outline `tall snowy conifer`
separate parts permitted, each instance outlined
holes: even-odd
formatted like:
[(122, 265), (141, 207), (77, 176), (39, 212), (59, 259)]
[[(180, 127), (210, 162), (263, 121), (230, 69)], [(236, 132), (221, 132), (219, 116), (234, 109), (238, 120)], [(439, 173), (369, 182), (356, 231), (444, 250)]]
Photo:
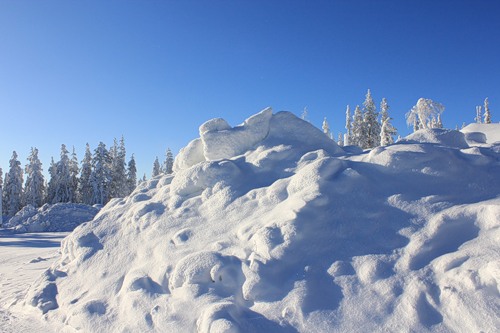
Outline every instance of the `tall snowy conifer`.
[(125, 162), (126, 154), (125, 145), (123, 135), (120, 141), (119, 147), (115, 138), (114, 145), (110, 152), (112, 163), (112, 173), (110, 190), (110, 194), (111, 198), (121, 197), (125, 197), (128, 193), (127, 179), (126, 172), (126, 160)]
[(53, 203), (53, 201), (55, 197), (56, 190), (57, 176), (57, 169), (56, 164), (53, 157), (51, 157), (51, 163), (49, 167), (49, 175), (50, 177), (47, 188), (47, 193), (45, 202), (48, 203)]
[(92, 193), (92, 204), (99, 204), (104, 205), (109, 201), (110, 197), (110, 186), (112, 170), (111, 169), (111, 160), (110, 155), (104, 143), (100, 142), (98, 146), (94, 151), (94, 155), (92, 159), (93, 170), (91, 175)]
[(3, 177), (2, 179), (3, 173), (2, 168), (0, 168), (0, 226), (2, 226), (3, 222), (3, 198)]
[(343, 146), (344, 146), (343, 136), (342, 133), (339, 133), (338, 135), (337, 144), (342, 147)]
[(482, 106), (476, 106), (476, 117), (473, 119), (477, 122), (475, 123), (482, 123)]
[(158, 158), (157, 156), (153, 164), (152, 177), (156, 177), (156, 176), (160, 175), (161, 171), (160, 164)]
[(353, 120), (351, 130), (350, 145), (356, 145), (360, 147), (364, 147), (363, 140), (363, 116), (360, 108), (359, 105), (357, 105), (354, 112)]
[(28, 163), (25, 168), (26, 177), (26, 181), (24, 191), (24, 201), (25, 205), (31, 205), (36, 208), (40, 207), (43, 205), (45, 198), (45, 185), (43, 173), (42, 168), (42, 164), (38, 157), (38, 149), (34, 148), (31, 148), (31, 152), (28, 158)]
[(78, 192), (79, 182), (78, 175), (80, 171), (79, 168), (78, 158), (77, 157), (74, 146), (73, 145), (71, 159), (69, 162), (70, 184), (72, 196), (70, 202), (78, 202), (78, 198), (79, 196)]
[(489, 106), (489, 102), (487, 97), (484, 101), (484, 111), (485, 109), (484, 118), (484, 123), (486, 124), (490, 124), (491, 122), (491, 116)]
[(363, 104), (364, 108), (363, 119), (363, 133), (364, 139), (362, 143), (362, 148), (373, 148), (378, 146), (380, 142), (380, 125), (378, 121), (378, 114), (376, 111), (376, 107), (371, 95), (370, 89), (368, 89), (365, 100)]
[(17, 159), (18, 155), (14, 150), (12, 157), (9, 163), (10, 167), (9, 172), (5, 175), (4, 197), (3, 196), (4, 201), (3, 205), (6, 212), (6, 215), (10, 217), (16, 214), (22, 207), (22, 201), (23, 191), (22, 187), (23, 181), (23, 172), (21, 167), (21, 163)]
[(93, 204), (93, 187), (91, 182), (92, 166), (92, 156), (89, 144), (87, 143), (84, 157), (81, 163), (81, 170), (79, 182), (78, 193), (78, 201), (85, 204), (89, 205)]
[(63, 143), (61, 146), (61, 159), (56, 164), (56, 173), (55, 194), (52, 203), (63, 203), (72, 202), (75, 194), (73, 191), (73, 188), (70, 171), (70, 160), (68, 154), (69, 152)]
[(397, 134), (397, 131), (391, 123), (392, 118), (390, 118), (388, 112), (389, 106), (385, 97), (384, 99), (383, 97), (380, 108), (381, 112), (381, 120), (382, 124), (380, 136), (380, 145), (383, 146), (388, 145), (394, 143), (393, 136)]
[(346, 133), (344, 137), (344, 144), (345, 146), (352, 145), (351, 140), (352, 133), (351, 126), (351, 116), (350, 107), (351, 106), (347, 105), (346, 110), (346, 123), (345, 125)]
[(436, 128), (442, 129), (443, 128), (443, 124), (441, 118), (441, 114), (439, 114), (438, 113), (437, 118)]
[(166, 158), (164, 163), (164, 167), (163, 170), (165, 174), (172, 174), (173, 172), (173, 170), (174, 158), (170, 148), (167, 148), (166, 154)]
[(137, 177), (136, 173), (137, 173), (136, 164), (133, 153), (129, 162), (128, 161), (127, 179), (128, 193), (127, 195), (133, 192), (133, 191), (137, 185)]
[(330, 128), (327, 120), (325, 116), (322, 124), (322, 129), (325, 134), (326, 135), (330, 138), (331, 137)]

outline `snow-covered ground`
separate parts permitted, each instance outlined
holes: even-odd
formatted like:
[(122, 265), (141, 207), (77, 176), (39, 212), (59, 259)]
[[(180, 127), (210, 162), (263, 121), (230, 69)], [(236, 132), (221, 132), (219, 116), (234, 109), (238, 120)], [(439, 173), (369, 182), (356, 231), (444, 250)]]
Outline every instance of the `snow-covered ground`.
[(189, 143), (176, 158), (174, 175), (159, 177), (142, 184), (127, 198), (113, 200), (100, 211), (93, 221), (81, 225), (62, 242), (61, 255), (31, 286), (26, 294), (11, 295), (18, 302), (8, 310), (14, 315), (35, 316), (57, 331), (110, 332), (495, 332), (500, 325), (500, 142), (496, 143), (500, 125), (475, 125), (462, 131), (422, 130), (392, 145), (363, 152), (352, 149), (343, 150), (316, 128), (287, 112), (274, 113), (268, 108), (234, 128), (221, 119), (212, 119), (200, 127), (200, 137)]
[(11, 332), (56, 332), (51, 327), (37, 316), (30, 315), (29, 311), (25, 313), (18, 311), (14, 314), (10, 311), (16, 307), (17, 302), (24, 297), (26, 290), (59, 256), (60, 241), (68, 234), (67, 232), (51, 233), (15, 234), (7, 230), (0, 230), (0, 332), (8, 333)]

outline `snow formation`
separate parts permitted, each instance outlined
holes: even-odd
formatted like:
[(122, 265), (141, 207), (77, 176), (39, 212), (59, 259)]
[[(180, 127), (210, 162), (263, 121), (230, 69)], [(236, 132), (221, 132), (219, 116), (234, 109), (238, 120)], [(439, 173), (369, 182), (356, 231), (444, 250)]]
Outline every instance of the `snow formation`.
[[(346, 153), (318, 129), (287, 112), (275, 113), (267, 109), (233, 128), (221, 119), (210, 120), (200, 127), (200, 137), (187, 145), (175, 159), (175, 174), (156, 178), (142, 184), (127, 198), (114, 200), (104, 207), (93, 221), (81, 225), (62, 242), (61, 257), (29, 290), (25, 299), (26, 308), (37, 308), (54, 327), (94, 332), (405, 332), (490, 332), (499, 327), (500, 239), (500, 145), (486, 140), (479, 146), (473, 146), (467, 135), (457, 131), (426, 130), (418, 132), (396, 144), (363, 153)], [(487, 138), (500, 131), (500, 125), (485, 127), (475, 124), (474, 133), (481, 133)]]
[(16, 233), (35, 232), (62, 232), (73, 231), (79, 225), (85, 222), (92, 220), (98, 212), (99, 208), (82, 204), (68, 203), (59, 203), (51, 205), (47, 204), (37, 209), (30, 205), (26, 206), (22, 209), (6, 223), (5, 227), (12, 228)]

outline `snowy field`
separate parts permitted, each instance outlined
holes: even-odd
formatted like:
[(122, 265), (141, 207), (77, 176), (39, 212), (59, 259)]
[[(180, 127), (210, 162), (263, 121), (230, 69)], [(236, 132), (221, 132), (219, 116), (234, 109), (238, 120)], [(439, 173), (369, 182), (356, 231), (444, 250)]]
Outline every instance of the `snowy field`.
[[(500, 124), (472, 125), (461, 131), (445, 130), (420, 130), (392, 145), (367, 151), (341, 148), (312, 125), (286, 112), (273, 113), (267, 109), (247, 119), (241, 126), (232, 127), (221, 119), (212, 119), (199, 127), (200, 137), (190, 142), (175, 159), (174, 175), (160, 176), (143, 183), (127, 198), (111, 200), (90, 222), (80, 225), (61, 244), (60, 256), (56, 254), (56, 247), (30, 246), (43, 244), (56, 245), (62, 234), (48, 240), (39, 234), (4, 238), (9, 245), (2, 248), (2, 321), (6, 332), (28, 316), (34, 318), (23, 322), (45, 325), (58, 332), (198, 332), (202, 333), (275, 332), (497, 332), (500, 325)], [(11, 256), (12, 249), (27, 236), (23, 251)]]
[(15, 234), (7, 230), (0, 230), (0, 332), (10, 333), (11, 332), (53, 332), (53, 330), (37, 316), (30, 316), (21, 312), (17, 312), (13, 315), (11, 309), (15, 308), (17, 301), (23, 298), (26, 290), (55, 260), (59, 255), (60, 241), (69, 233), (65, 232), (45, 233)]

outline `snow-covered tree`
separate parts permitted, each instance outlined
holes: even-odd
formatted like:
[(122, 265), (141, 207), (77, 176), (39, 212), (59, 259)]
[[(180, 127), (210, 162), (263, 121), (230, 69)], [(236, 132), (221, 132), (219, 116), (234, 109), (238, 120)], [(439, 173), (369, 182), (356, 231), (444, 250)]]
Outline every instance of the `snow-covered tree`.
[(308, 116), (308, 111), (307, 107), (304, 107), (303, 111), (301, 115), (301, 119), (306, 120), (304, 121), (309, 121)]
[(81, 162), (81, 169), (79, 182), (78, 197), (78, 201), (85, 204), (89, 205), (93, 204), (93, 188), (91, 180), (92, 170), (92, 156), (89, 144), (87, 142), (85, 152), (83, 160)]
[(156, 176), (160, 175), (161, 171), (160, 163), (159, 162), (158, 158), (157, 156), (153, 164), (152, 177), (156, 177)]
[(115, 138), (114, 145), (111, 150), (110, 153), (112, 163), (111, 167), (112, 171), (110, 189), (110, 198), (120, 197), (124, 197), (128, 194), (128, 190), (126, 170), (126, 153), (124, 140), (123, 135), (120, 141), (119, 147)]
[(364, 143), (363, 120), (363, 116), (361, 110), (361, 108), (357, 105), (354, 112), (352, 125), (351, 130), (350, 145), (356, 145), (360, 147), (364, 147)]
[(485, 109), (484, 116), (484, 123), (489, 124), (491, 123), (491, 116), (489, 106), (489, 102), (487, 97), (484, 101), (484, 111)]
[(23, 171), (21, 167), (21, 163), (17, 160), (18, 156), (14, 150), (12, 156), (9, 162), (10, 168), (8, 172), (5, 177), (3, 199), (3, 206), (5, 210), (7, 216), (12, 216), (16, 214), (22, 207), (22, 202), (23, 190), (22, 186), (23, 182)]
[(439, 114), (438, 113), (437, 118), (436, 128), (442, 129), (443, 127), (442, 119), (441, 118), (441, 114)]
[(342, 133), (339, 133), (338, 135), (337, 144), (342, 147), (343, 145), (344, 147), (344, 143), (343, 138), (344, 137)]
[(74, 188), (72, 182), (70, 171), (70, 160), (68, 154), (69, 152), (63, 143), (61, 146), (61, 151), (60, 155), (61, 159), (56, 164), (55, 190), (54, 197), (51, 203), (68, 202), (73, 202), (75, 198)]
[(363, 104), (364, 108), (363, 117), (363, 126), (364, 138), (362, 148), (373, 148), (378, 146), (380, 142), (380, 125), (378, 121), (378, 114), (376, 110), (376, 107), (371, 95), (370, 89), (368, 89), (365, 100)]
[(1, 167), (0, 170), (0, 226), (2, 226), (3, 222), (3, 185), (3, 172)]
[(30, 205), (36, 208), (40, 207), (43, 205), (45, 198), (45, 183), (42, 168), (42, 164), (38, 157), (38, 149), (34, 148), (31, 148), (31, 152), (28, 158), (28, 164), (25, 166), (26, 180), (24, 191), (24, 205)]
[(406, 119), (408, 126), (414, 125), (415, 130), (415, 125), (418, 120), (418, 125), (419, 129), (424, 129), (429, 127), (429, 123), (433, 117), (439, 116), (444, 110), (444, 106), (437, 102), (435, 102), (430, 99), (420, 98), (417, 103), (406, 115)]
[(47, 193), (45, 202), (48, 203), (52, 203), (55, 197), (57, 178), (57, 169), (56, 164), (53, 157), (51, 157), (51, 162), (48, 170), (50, 178), (47, 187)]
[(167, 148), (166, 154), (166, 158), (164, 163), (163, 172), (166, 174), (172, 174), (173, 172), (173, 170), (174, 158), (170, 148)]
[(346, 110), (346, 123), (345, 125), (346, 133), (344, 136), (344, 145), (347, 146), (352, 144), (351, 141), (352, 132), (351, 131), (351, 116), (350, 107), (351, 106), (347, 105)]
[(73, 145), (71, 159), (69, 163), (70, 183), (72, 196), (71, 201), (72, 202), (78, 202), (78, 196), (79, 198), (78, 192), (79, 182), (78, 175), (80, 171), (79, 169), (79, 165), (78, 160), (74, 146)]
[(393, 136), (397, 134), (397, 130), (391, 123), (392, 118), (388, 115), (389, 106), (387, 102), (386, 98), (383, 98), (380, 106), (381, 114), (381, 121), (382, 123), (380, 137), (380, 145), (385, 146), (394, 143)]
[(476, 117), (473, 119), (477, 122), (475, 123), (482, 123), (482, 106), (476, 106)]
[(136, 174), (137, 172), (135, 159), (133, 153), (129, 162), (128, 161), (127, 178), (128, 194), (132, 193), (132, 192), (135, 188), (137, 185), (137, 176)]
[(111, 167), (111, 159), (108, 150), (106, 149), (106, 145), (101, 141), (98, 146), (94, 151), (94, 155), (92, 159), (92, 172), (91, 176), (92, 192), (92, 203), (104, 205), (109, 201), (110, 197), (110, 185), (112, 172)]
[(330, 139), (331, 135), (330, 128), (327, 120), (325, 116), (322, 124), (322, 129), (326, 136), (327, 135)]

